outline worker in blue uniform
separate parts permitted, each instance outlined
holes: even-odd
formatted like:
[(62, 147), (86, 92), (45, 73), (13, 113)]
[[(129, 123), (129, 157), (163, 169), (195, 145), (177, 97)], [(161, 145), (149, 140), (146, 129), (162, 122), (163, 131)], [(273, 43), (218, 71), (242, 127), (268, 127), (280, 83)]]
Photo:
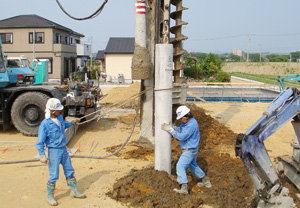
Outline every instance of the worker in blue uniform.
[(197, 179), (202, 179), (202, 181), (197, 184), (200, 187), (204, 187), (211, 188), (211, 183), (209, 179), (201, 169), (198, 165), (196, 158), (198, 151), (198, 147), (200, 140), (200, 133), (198, 124), (196, 120), (194, 119), (190, 110), (188, 107), (183, 105), (183, 106), (178, 107), (176, 111), (177, 117), (176, 119), (181, 121), (183, 123), (179, 127), (175, 126), (174, 128), (171, 124), (165, 124), (167, 123), (162, 124), (162, 129), (168, 132), (175, 138), (179, 141), (179, 145), (182, 149), (182, 153), (176, 166), (177, 180), (181, 187), (181, 189), (174, 188), (174, 192), (175, 191), (182, 194), (188, 194), (188, 181), (186, 173), (186, 168), (187, 170), (188, 166)]
[[(38, 139), (36, 146), (39, 154), (40, 160), (43, 164), (48, 162), (49, 174), (50, 176), (47, 185), (47, 199), (50, 205), (54, 206), (58, 204), (54, 198), (54, 194), (55, 184), (59, 177), (59, 165), (62, 164), (67, 183), (71, 190), (70, 197), (81, 198), (85, 198), (86, 196), (78, 192), (77, 188), (77, 184), (74, 175), (74, 169), (72, 166), (71, 162), (66, 146), (66, 137), (64, 132), (66, 128), (79, 123), (80, 119), (76, 118), (71, 122), (65, 122), (61, 114), (63, 107), (59, 99), (55, 98), (50, 98), (47, 102), (45, 112), (45, 119), (41, 123), (39, 128)], [(45, 154), (44, 147), (46, 146), (48, 149), (48, 159)]]

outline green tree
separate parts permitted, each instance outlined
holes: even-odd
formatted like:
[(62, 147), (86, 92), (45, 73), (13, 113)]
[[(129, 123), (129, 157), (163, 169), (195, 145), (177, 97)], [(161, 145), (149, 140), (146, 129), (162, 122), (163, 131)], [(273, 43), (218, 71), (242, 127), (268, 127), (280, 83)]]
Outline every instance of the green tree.
[(195, 73), (195, 61), (191, 60), (192, 59), (185, 58), (185, 65), (187, 66), (184, 70), (184, 75), (189, 78), (196, 78), (194, 77)]
[(291, 52), (291, 61), (293, 62), (297, 62), (300, 58), (300, 51), (295, 51), (297, 52)]
[(275, 62), (289, 62), (289, 57), (287, 56), (283, 56), (285, 55), (277, 57), (277, 59), (275, 59)]
[(230, 82), (231, 78), (230, 74), (222, 71), (214, 75), (215, 80), (218, 82)]
[(231, 54), (230, 54), (229, 58), (231, 62), (242, 62), (246, 60), (242, 57), (237, 55)]
[(98, 70), (94, 69), (91, 71), (91, 79), (96, 79), (96, 75), (97, 71)]
[(260, 54), (258, 53), (250, 53), (249, 56), (250, 61), (253, 62), (260, 62)]
[(218, 56), (219, 59), (223, 62), (224, 62), (228, 61), (228, 57), (226, 56)]
[(216, 57), (217, 56), (211, 53), (210, 53), (203, 62), (202, 61), (200, 66), (201, 70), (200, 73), (206, 77), (207, 78), (215, 74), (220, 71), (221, 71), (221, 65), (222, 61)]
[(207, 56), (207, 54), (206, 53), (196, 52), (190, 52), (192, 53), (188, 53), (187, 56), (194, 57), (199, 61), (202, 62)]
[(283, 55), (273, 54), (269, 54), (271, 55), (266, 55), (266, 58), (271, 62), (288, 62), (289, 60), (289, 55)]

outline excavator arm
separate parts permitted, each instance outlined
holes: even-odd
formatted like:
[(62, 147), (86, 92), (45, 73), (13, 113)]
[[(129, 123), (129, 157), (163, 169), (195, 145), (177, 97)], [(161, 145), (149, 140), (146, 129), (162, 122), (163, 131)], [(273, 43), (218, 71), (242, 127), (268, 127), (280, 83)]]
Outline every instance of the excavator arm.
[(278, 176), (273, 166), (264, 144), (264, 141), (286, 123), (292, 119), (298, 119), (298, 115), (300, 112), (300, 92), (295, 88), (289, 88), (279, 94), (269, 106), (260, 119), (248, 130), (243, 134), (239, 134), (236, 139), (235, 148), (236, 156), (240, 157), (256, 189), (256, 193), (260, 198), (262, 202), (260, 207), (282, 207), (277, 204), (279, 203), (283, 207), (293, 207), (293, 202), (292, 198), (288, 197), (288, 189), (282, 187)]
[(300, 83), (300, 75), (298, 74), (293, 74), (289, 75), (285, 75), (287, 76), (283, 78), (280, 76), (278, 76), (277, 79), (280, 91), (281, 91), (285, 90), (285, 86), (284, 82), (287, 81), (298, 81), (299, 85)]

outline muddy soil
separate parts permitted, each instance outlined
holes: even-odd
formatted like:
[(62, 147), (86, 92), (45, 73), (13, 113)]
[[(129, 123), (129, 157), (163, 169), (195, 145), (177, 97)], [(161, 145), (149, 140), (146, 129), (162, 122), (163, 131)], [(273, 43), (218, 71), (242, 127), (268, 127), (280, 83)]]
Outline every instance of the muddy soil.
[[(128, 175), (118, 180), (113, 187), (113, 190), (108, 193), (109, 196), (123, 203), (129, 204), (131, 206), (154, 207), (198, 207), (203, 204), (218, 207), (226, 207), (237, 208), (249, 206), (253, 198), (252, 195), (253, 186), (240, 159), (230, 157), (224, 150), (233, 148), (236, 134), (221, 124), (210, 116), (205, 114), (204, 110), (190, 103), (190, 105), (193, 115), (198, 122), (201, 134), (201, 141), (199, 145), (200, 151), (198, 154), (197, 161), (199, 165), (208, 175), (213, 185), (211, 189), (205, 188), (199, 188), (197, 185), (197, 180), (188, 169), (189, 189), (189, 195), (181, 195), (173, 191), (174, 187), (179, 187), (176, 181), (176, 164), (181, 153), (177, 140), (173, 139), (172, 146), (172, 173), (170, 177), (166, 172), (153, 170), (154, 167), (140, 170), (134, 170)], [(148, 149), (144, 151), (135, 151), (127, 152), (121, 157), (141, 158), (146, 159), (148, 154), (154, 155), (154, 151)]]

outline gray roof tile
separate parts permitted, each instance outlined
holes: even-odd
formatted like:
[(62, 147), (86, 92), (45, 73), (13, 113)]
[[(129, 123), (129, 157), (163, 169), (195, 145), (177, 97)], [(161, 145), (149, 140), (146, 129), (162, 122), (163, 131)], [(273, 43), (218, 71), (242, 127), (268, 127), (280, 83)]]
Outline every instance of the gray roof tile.
[(104, 60), (104, 50), (99, 50), (96, 55), (95, 61), (96, 60)]
[(123, 38), (117, 37), (112, 37), (110, 38), (105, 50), (105, 54), (132, 54), (134, 53), (135, 45), (135, 38), (129, 37), (121, 37)]
[(84, 37), (84, 35), (76, 32), (68, 28), (56, 23), (37, 15), (21, 15), (17, 16), (1, 20), (0, 21), (0, 28), (54, 28), (63, 30), (69, 32), (72, 34), (82, 37)]

